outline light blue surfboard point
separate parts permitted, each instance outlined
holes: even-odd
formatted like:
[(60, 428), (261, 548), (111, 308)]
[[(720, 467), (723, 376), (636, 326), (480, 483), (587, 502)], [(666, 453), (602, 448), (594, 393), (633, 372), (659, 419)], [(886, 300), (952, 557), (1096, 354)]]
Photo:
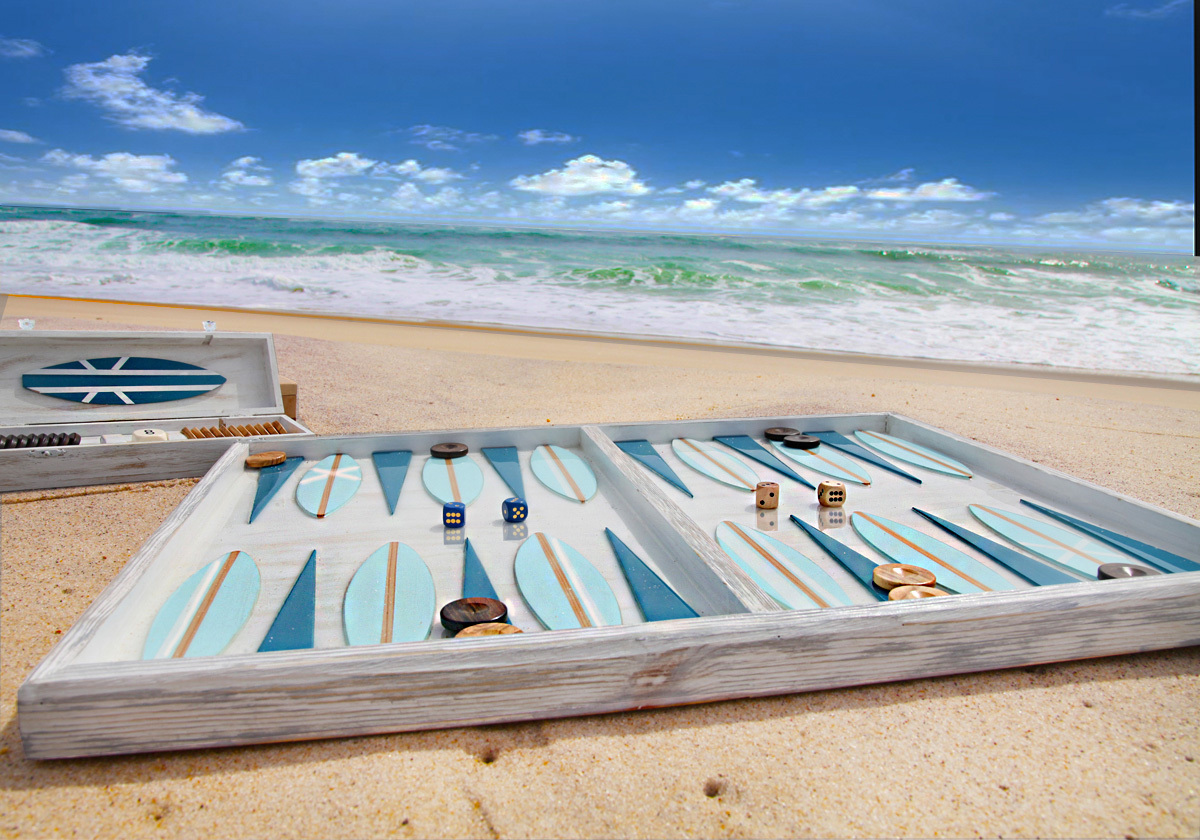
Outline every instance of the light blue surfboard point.
[(941, 541), (900, 523), (862, 512), (856, 512), (849, 517), (853, 528), (866, 543), (893, 562), (918, 566), (933, 573), (939, 586), (957, 594), (985, 591), (1013, 590), (1017, 586), (972, 557)]
[(1051, 585), (1080, 582), (1081, 578), (1073, 576), (1046, 562), (1030, 557), (967, 529), (915, 507), (913, 511), (960, 539), (1027, 580), (1037, 585)]
[(152, 624), (142, 651), (142, 659), (177, 658), (217, 655), (223, 651), (245, 624), (252, 612), (260, 593), (260, 576), (257, 566), (249, 554), (235, 550), (208, 564), (187, 578), (160, 608)]
[(753, 492), (759, 480), (757, 473), (738, 458), (708, 442), (685, 438), (672, 440), (672, 450), (684, 463), (702, 474), (719, 482), (738, 489)]
[(1008, 510), (982, 505), (969, 505), (968, 510), (976, 519), (1001, 536), (1019, 547), (1088, 579), (1095, 579), (1100, 565), (1110, 563), (1128, 563), (1128, 555), (1077, 532)]
[(852, 601), (835, 581), (818, 565), (795, 549), (755, 529), (743, 527), (734, 522), (724, 521), (717, 526), (716, 538), (719, 545), (757, 584), (783, 607), (795, 610), (851, 605)]
[(642, 612), (647, 621), (656, 621), (699, 617), (696, 612), (610, 529), (606, 528), (605, 533), (611, 544), (618, 561)]
[(608, 583), (601, 574), (583, 555), (562, 541), (539, 532), (525, 541), (518, 551), (514, 563), (516, 581), (523, 597), (540, 622), (549, 630), (621, 625), (622, 621), (619, 604)]
[(773, 447), (784, 456), (808, 468), (841, 481), (855, 483), (866, 486), (871, 484), (870, 474), (862, 467), (830, 446), (822, 446), (815, 449), (805, 450), (787, 447), (780, 441), (771, 441)]
[(359, 567), (347, 587), (343, 603), (344, 628), (349, 645), (385, 644), (425, 640), (429, 636), (435, 612), (435, 586), (429, 569), (417, 553), (407, 545), (397, 542), (389, 542), (376, 549)]
[(873, 576), (875, 566), (880, 565), (831, 536), (803, 521), (794, 514), (789, 518), (803, 530), (825, 551), (858, 579), (873, 597), (881, 601), (889, 600), (889, 592), (875, 584)]
[(478, 498), (483, 488), (483, 474), (480, 468), (468, 454), (457, 458), (447, 459), (430, 456), (422, 469), (422, 481), (427, 491), (440, 503), (459, 502), (468, 505)]
[(503, 447), (484, 447), (481, 451), (517, 498), (526, 498), (523, 483), (517, 447), (513, 446)]
[(1200, 570), (1200, 564), (1196, 562), (1149, 544), (1056, 511), (1022, 498), (1021, 503), (1129, 553), (1143, 562), (1167, 572), (1184, 572)]
[(405, 480), (413, 452), (407, 450), (374, 452), (371, 456), (391, 514), (395, 513), (398, 498)]
[(574, 452), (553, 444), (538, 446), (532, 453), (530, 463), (533, 473), (543, 485), (557, 494), (582, 503), (592, 498), (597, 491), (596, 477), (588, 464)]
[(465, 541), (464, 554), (464, 571), (462, 591), (462, 598), (480, 597), (500, 600), (469, 538)]
[(816, 487), (756, 441), (748, 435), (730, 435), (726, 436), (714, 436), (715, 440), (768, 467), (814, 490)]
[(942, 453), (906, 440), (874, 431), (861, 430), (853, 433), (858, 440), (890, 457), (919, 467), (950, 476), (962, 478), (972, 478), (972, 473), (964, 464)]
[(318, 518), (322, 518), (335, 511), (351, 499), (359, 488), (362, 478), (361, 468), (355, 459), (345, 454), (329, 455), (311, 467), (301, 478), (297, 486), (296, 499), (302, 510)]
[(616, 442), (617, 447), (690, 497), (694, 495), (652, 445), (646, 440), (630, 440)]
[(289, 478), (303, 462), (303, 458), (299, 456), (288, 457), (283, 463), (259, 469), (257, 482), (256, 493), (248, 523), (253, 523)]
[(220, 387), (227, 380), (223, 376), (201, 367), (177, 361), (142, 357), (105, 357), (67, 362), (46, 367), (22, 376), (23, 388), (51, 397), (91, 405), (116, 406), (169, 402), (203, 395)]
[(317, 551), (313, 550), (283, 603), (263, 641), (258, 648), (258, 652), (308, 649), (313, 648), (315, 628), (316, 563)]
[(823, 444), (827, 444), (859, 459), (864, 460), (919, 484), (923, 483), (922, 479), (896, 466), (855, 441), (835, 431), (807, 431), (803, 433), (818, 438)]

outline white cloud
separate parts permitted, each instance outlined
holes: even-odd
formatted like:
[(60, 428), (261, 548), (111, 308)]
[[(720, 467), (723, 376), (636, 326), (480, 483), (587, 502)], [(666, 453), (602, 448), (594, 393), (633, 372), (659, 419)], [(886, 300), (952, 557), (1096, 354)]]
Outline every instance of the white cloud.
[(1121, 17), (1137, 19), (1160, 19), (1171, 15), (1191, 5), (1192, 0), (1167, 0), (1169, 1), (1159, 6), (1146, 9), (1132, 7), (1126, 3), (1120, 3), (1105, 10), (1105, 16)]
[(396, 210), (411, 211), (440, 211), (459, 206), (463, 201), (463, 196), (459, 189), (444, 187), (433, 194), (424, 194), (415, 184), (405, 183), (400, 185), (388, 199), (382, 203)]
[(326, 203), (318, 200), (332, 197), (332, 191), (326, 183), (318, 178), (302, 178), (290, 183), (288, 187), (291, 192), (303, 196), (316, 203)]
[(927, 201), (950, 202), (967, 202), (984, 200), (992, 197), (995, 193), (983, 192), (961, 183), (955, 178), (946, 178), (941, 181), (924, 183), (912, 188), (903, 187), (874, 189), (867, 194), (869, 198), (884, 201), (914, 202)]
[(816, 209), (858, 198), (862, 192), (857, 186), (833, 186), (818, 190), (804, 188), (799, 190), (783, 189), (768, 191), (759, 188), (755, 179), (745, 178), (734, 182), (726, 182), (708, 189), (708, 192), (721, 197), (748, 203), (772, 205), (780, 209), (795, 208)]
[(379, 164), (374, 170), (376, 174), (386, 174), (390, 173), (436, 185), (463, 178), (463, 175), (450, 169), (433, 167), (423, 169), (417, 160), (410, 159), (398, 164)]
[(514, 177), (509, 183), (515, 189), (558, 197), (616, 193), (632, 196), (646, 195), (651, 192), (650, 188), (637, 179), (637, 174), (627, 163), (618, 160), (606, 161), (594, 155), (585, 155), (566, 162), (563, 168), (535, 175)]
[(101, 62), (71, 65), (65, 71), (67, 83), (62, 92), (65, 97), (88, 101), (106, 111), (110, 119), (129, 128), (161, 130), (175, 130), (198, 135), (221, 133), (245, 129), (241, 122), (200, 108), (203, 97), (191, 92), (181, 95), (149, 87), (139, 76), (152, 59), (133, 53), (125, 55), (115, 55)]
[(707, 182), (697, 179), (687, 181), (683, 186), (687, 190), (698, 189), (705, 186)]
[[(57, 148), (43, 156), (41, 161), (52, 165), (73, 168), (106, 179), (114, 186), (127, 192), (142, 193), (153, 193), (187, 182), (188, 178), (184, 173), (172, 171), (177, 162), (168, 155), (137, 155), (125, 152), (107, 154), (99, 159), (86, 155), (74, 155)], [(82, 183), (82, 179), (76, 177), (76, 181)]]
[(272, 180), (269, 176), (253, 174), (252, 171), (264, 172), (269, 171), (267, 167), (261, 166), (261, 159), (253, 156), (244, 156), (231, 162), (221, 177), (225, 183), (224, 187), (233, 186), (266, 187), (272, 185)]
[(1100, 206), (1112, 217), (1122, 219), (1139, 219), (1151, 221), (1175, 221), (1191, 223), (1194, 216), (1194, 202), (1170, 201), (1152, 201), (1130, 198), (1111, 198), (1100, 202)]
[(499, 139), (497, 135), (475, 133), (444, 126), (422, 125), (416, 125), (409, 128), (408, 132), (412, 137), (411, 143), (423, 146), (431, 150), (454, 151), (460, 151), (462, 145), (468, 144), (488, 142)]
[(552, 132), (541, 129), (532, 129), (517, 134), (518, 138), (526, 145), (536, 145), (548, 143), (555, 144), (566, 144), (576, 142), (581, 138), (562, 132)]
[(333, 156), (320, 159), (305, 159), (298, 162), (295, 167), (297, 174), (305, 178), (319, 179), (328, 178), (335, 178), (358, 175), (362, 174), (376, 165), (377, 161), (362, 157), (353, 152), (341, 152)]
[(34, 144), (42, 142), (24, 132), (15, 130), (0, 130), (0, 141), (24, 144)]
[(989, 215), (988, 218), (990, 221), (1005, 222), (1013, 221), (1016, 217), (1012, 214), (1003, 212), (996, 212)]
[(49, 51), (41, 44), (35, 40), (27, 39), (6, 38), (0, 37), (0, 57), (20, 59), (37, 57), (45, 54)]
[(229, 166), (230, 168), (243, 169), (249, 169), (266, 170), (266, 167), (261, 166), (261, 158), (250, 156), (244, 156), (233, 161)]

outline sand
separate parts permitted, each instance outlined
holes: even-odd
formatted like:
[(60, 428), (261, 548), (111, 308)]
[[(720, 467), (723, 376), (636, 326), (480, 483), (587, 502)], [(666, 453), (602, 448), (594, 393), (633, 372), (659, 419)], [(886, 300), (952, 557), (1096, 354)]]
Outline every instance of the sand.
[[(17, 686), (195, 483), (180, 481), (4, 495), (0, 507), (0, 610), (0, 832), (13, 836), (423, 837), (930, 836), (1198, 836), (1200, 827), (1200, 648), (685, 708), (422, 733), (80, 761), (34, 762), (24, 759), (14, 712)], [(1200, 518), (1200, 390), (1188, 380), (1051, 374), (1041, 371), (693, 346), (193, 309), (12, 298), (0, 326), (12, 330), (17, 317), (37, 317), (37, 329), (195, 328), (209, 316), (223, 329), (274, 331), (280, 373), (298, 382), (301, 420), (318, 433), (329, 433), (889, 410), (905, 414), (1185, 515)]]

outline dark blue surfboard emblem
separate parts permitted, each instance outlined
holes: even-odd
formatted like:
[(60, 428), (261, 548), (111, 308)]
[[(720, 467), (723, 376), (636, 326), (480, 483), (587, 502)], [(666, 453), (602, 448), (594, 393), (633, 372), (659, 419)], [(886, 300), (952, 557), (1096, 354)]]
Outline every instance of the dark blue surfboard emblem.
[(27, 389), (51, 397), (93, 405), (132, 405), (172, 401), (200, 396), (216, 389), (226, 381), (225, 377), (201, 367), (177, 361), (139, 357), (109, 357), (68, 362), (43, 368), (23, 375), (21, 384)]

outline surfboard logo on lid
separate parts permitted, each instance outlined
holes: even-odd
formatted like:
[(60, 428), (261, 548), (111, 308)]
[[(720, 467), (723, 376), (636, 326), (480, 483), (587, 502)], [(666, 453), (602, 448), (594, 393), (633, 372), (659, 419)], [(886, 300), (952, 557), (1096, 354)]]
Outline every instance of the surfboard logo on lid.
[(203, 395), (220, 387), (226, 381), (225, 377), (201, 367), (171, 360), (124, 356), (77, 360), (47, 367), (22, 375), (23, 388), (51, 397), (91, 405), (132, 405), (174, 401)]

